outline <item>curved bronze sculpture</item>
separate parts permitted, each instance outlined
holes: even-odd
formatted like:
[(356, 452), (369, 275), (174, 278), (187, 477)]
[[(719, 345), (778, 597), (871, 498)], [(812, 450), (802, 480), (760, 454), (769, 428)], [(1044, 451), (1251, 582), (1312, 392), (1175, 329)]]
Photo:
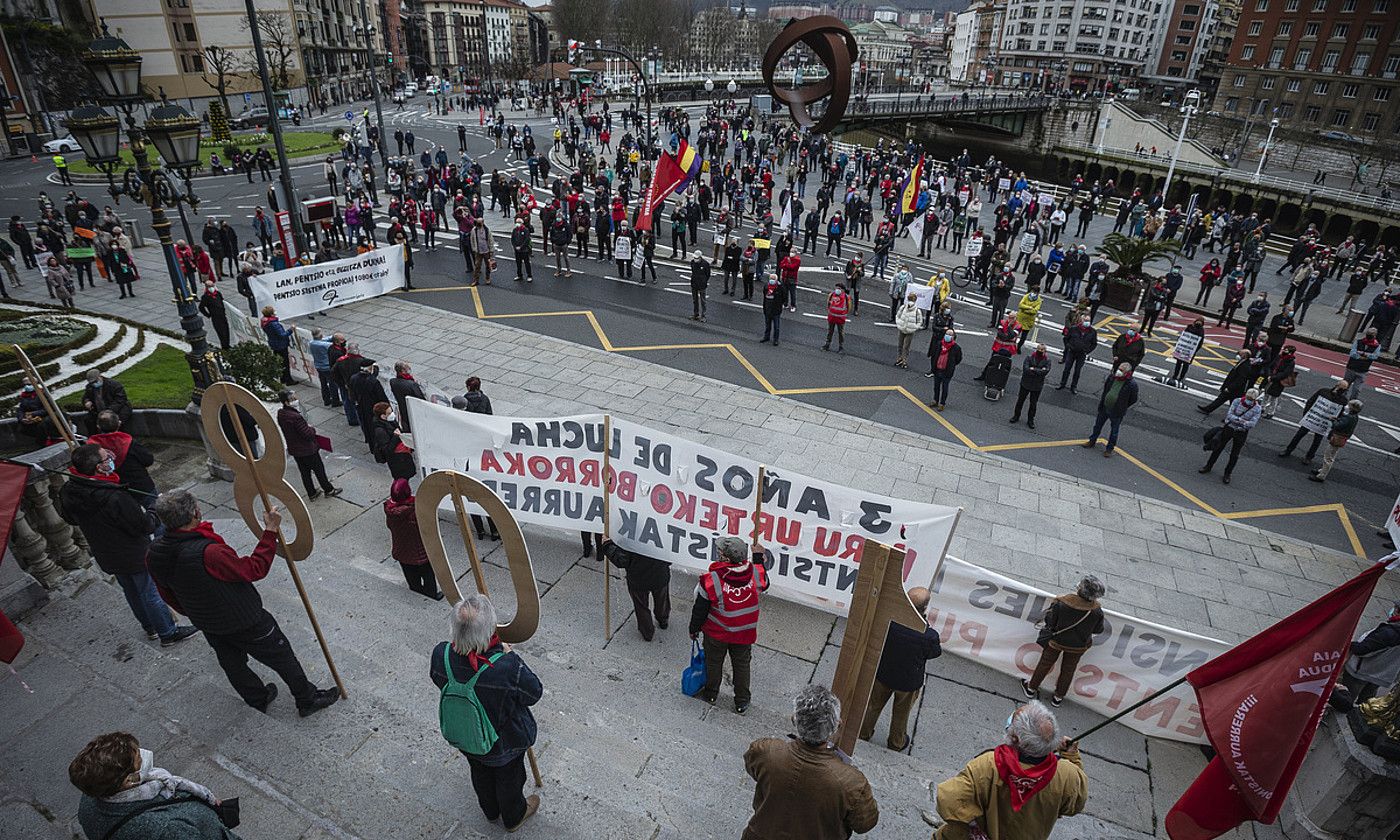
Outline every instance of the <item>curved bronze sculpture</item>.
[[(769, 46), (765, 53), (762, 64), (763, 79), (773, 98), (786, 103), (795, 122), (815, 133), (824, 133), (834, 128), (844, 114), (852, 89), (852, 64), (858, 59), (858, 48), (854, 37), (844, 22), (837, 17), (821, 15), (789, 22)], [(807, 44), (829, 72), (824, 79), (790, 89), (779, 88), (774, 81), (778, 63), (784, 54), (799, 43)], [(820, 119), (814, 120), (808, 110), (808, 105), (828, 97), (828, 101)]]

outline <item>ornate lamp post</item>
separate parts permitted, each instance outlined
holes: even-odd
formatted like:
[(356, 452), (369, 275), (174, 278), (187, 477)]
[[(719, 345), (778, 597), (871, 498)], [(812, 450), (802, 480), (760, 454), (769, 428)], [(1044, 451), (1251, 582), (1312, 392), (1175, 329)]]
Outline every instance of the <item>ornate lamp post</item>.
[[(216, 357), (208, 348), (203, 320), (198, 313), (195, 279), (184, 276), (175, 255), (166, 208), (179, 208), (181, 204), (199, 205), (190, 185), (191, 170), (199, 164), (200, 121), (181, 106), (166, 101), (162, 91), (161, 104), (151, 111), (143, 127), (136, 123), (135, 107), (145, 99), (140, 83), (142, 57), (121, 39), (110, 35), (104, 21), (101, 36), (90, 44), (82, 60), (103, 88), (103, 99), (122, 113), (135, 166), (125, 168), (119, 185), (114, 177), (121, 164), (119, 154), (121, 139), (120, 120), (98, 105), (88, 105), (74, 110), (66, 125), (85, 152), (89, 162), (107, 175), (110, 194), (117, 203), (125, 195), (146, 204), (152, 216), (152, 226), (164, 253), (181, 327), (190, 346), (186, 353), (194, 384), (192, 402), (198, 404), (207, 385), (222, 378)], [(164, 168), (150, 161), (148, 143), (164, 161)], [(175, 171), (183, 184), (177, 185), (167, 170)]]

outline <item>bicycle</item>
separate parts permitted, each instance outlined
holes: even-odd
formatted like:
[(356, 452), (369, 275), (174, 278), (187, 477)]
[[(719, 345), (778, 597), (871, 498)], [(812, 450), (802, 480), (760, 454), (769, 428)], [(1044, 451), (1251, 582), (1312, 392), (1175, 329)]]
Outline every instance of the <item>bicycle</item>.
[(950, 280), (959, 288), (967, 288), (973, 280), (972, 274), (968, 269), (966, 265), (955, 267), (950, 273)]

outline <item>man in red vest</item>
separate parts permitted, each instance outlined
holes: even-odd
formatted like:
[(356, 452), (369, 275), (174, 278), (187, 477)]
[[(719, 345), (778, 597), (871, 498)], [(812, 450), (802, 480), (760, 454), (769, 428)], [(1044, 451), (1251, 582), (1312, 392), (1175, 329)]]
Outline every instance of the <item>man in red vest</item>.
[(829, 294), (827, 308), (828, 331), (823, 350), (829, 352), (833, 331), (838, 339), (838, 353), (844, 353), (844, 328), (850, 309), (850, 297), (844, 284), (838, 282), (833, 292)]
[(752, 646), (756, 641), (759, 612), (759, 594), (767, 589), (769, 584), (761, 547), (754, 547), (751, 556), (748, 544), (738, 537), (724, 537), (717, 544), (719, 557), (700, 578), (689, 625), (690, 637), (695, 639), (703, 633), (707, 683), (699, 696), (710, 704), (716, 703), (726, 655), (732, 658), (736, 713), (743, 714), (750, 706), (750, 667)]

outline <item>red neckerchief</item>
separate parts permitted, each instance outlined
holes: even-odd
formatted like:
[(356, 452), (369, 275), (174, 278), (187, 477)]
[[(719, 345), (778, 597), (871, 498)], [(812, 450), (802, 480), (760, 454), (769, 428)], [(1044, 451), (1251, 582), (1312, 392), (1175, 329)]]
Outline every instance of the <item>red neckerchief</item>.
[(1013, 812), (1019, 812), (1026, 803), (1052, 780), (1055, 774), (1058, 758), (1053, 752), (1040, 762), (1029, 768), (1023, 767), (1018, 753), (1014, 747), (1004, 744), (994, 748), (994, 760), (997, 773), (1008, 789)]
[(113, 453), (116, 468), (120, 468), (128, 453), (133, 439), (129, 434), (119, 431), (95, 434), (88, 437), (87, 442), (95, 444), (107, 449)]
[[(468, 652), (467, 657), (469, 663), (475, 670), (479, 670), (483, 667), (489, 665), (489, 656), (484, 656), (473, 650)], [(486, 651), (501, 644), (501, 640), (497, 634), (493, 633), (487, 645)]]
[(120, 484), (120, 478), (114, 473), (105, 475), (96, 473), (89, 475), (80, 473), (74, 467), (70, 466), (67, 471), (74, 476), (90, 480), (108, 482), (114, 484)]
[(1130, 344), (1142, 340), (1141, 334), (1127, 335), (1125, 332), (1124, 336), (1126, 340), (1125, 344)]
[(410, 381), (414, 381), (414, 378), (411, 374), (403, 372), (397, 373), (397, 378), (398, 378)]
[(219, 545), (226, 545), (224, 539), (214, 531), (214, 527), (212, 523), (208, 521), (201, 521), (196, 526), (186, 529), (175, 529), (181, 531), (198, 534), (206, 538)]

